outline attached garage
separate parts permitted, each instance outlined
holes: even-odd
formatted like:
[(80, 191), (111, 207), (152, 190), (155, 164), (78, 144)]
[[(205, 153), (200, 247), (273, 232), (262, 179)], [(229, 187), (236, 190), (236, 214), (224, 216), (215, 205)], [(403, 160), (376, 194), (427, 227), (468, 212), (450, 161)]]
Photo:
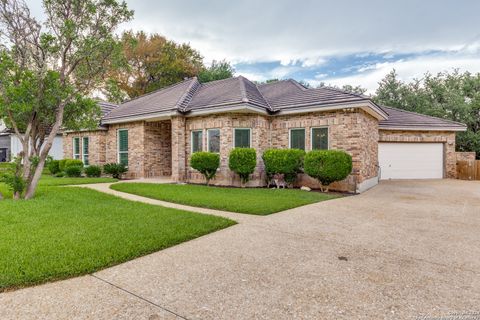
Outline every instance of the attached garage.
[(390, 142), (380, 142), (378, 152), (379, 152), (380, 180), (393, 179), (440, 179), (444, 177), (444, 143), (412, 143)]

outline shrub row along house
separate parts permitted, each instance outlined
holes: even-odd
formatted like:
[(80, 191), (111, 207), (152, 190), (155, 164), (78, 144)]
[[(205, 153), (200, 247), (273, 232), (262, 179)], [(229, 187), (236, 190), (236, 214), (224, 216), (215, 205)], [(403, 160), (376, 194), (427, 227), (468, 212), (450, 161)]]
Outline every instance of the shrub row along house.
[[(212, 184), (240, 186), (240, 178), (228, 169), (228, 154), (233, 147), (251, 147), (257, 150), (257, 167), (248, 186), (263, 186), (266, 182), (264, 168), (261, 157), (264, 150), (271, 148), (297, 148), (307, 151), (317, 149), (342, 149), (353, 157), (353, 171), (345, 180), (332, 184), (332, 189), (354, 192), (361, 192), (377, 184), (380, 178), (456, 178), (455, 132), (467, 130), (463, 124), (377, 105), (367, 97), (325, 87), (316, 89), (306, 88), (294, 80), (288, 80), (258, 85), (240, 76), (232, 78), (201, 84), (195, 77), (126, 102), (118, 106), (107, 103), (101, 103), (103, 114), (101, 125), (96, 131), (65, 132), (64, 157), (82, 159), (87, 164), (99, 164), (119, 162), (128, 166), (127, 178), (141, 178), (171, 176), (174, 181), (198, 183), (204, 182), (203, 177), (188, 164), (193, 152), (202, 151), (220, 153), (220, 167)], [(318, 187), (318, 182), (301, 173), (296, 184)]]

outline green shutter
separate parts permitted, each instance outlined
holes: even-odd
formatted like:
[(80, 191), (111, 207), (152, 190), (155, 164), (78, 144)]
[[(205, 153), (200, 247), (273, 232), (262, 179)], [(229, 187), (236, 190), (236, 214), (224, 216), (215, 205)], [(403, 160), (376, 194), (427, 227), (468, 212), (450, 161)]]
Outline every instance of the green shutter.
[(119, 152), (128, 152), (128, 130), (120, 130), (118, 131), (119, 143)]
[(235, 142), (235, 147), (248, 148), (250, 148), (250, 129), (235, 129), (235, 138), (234, 136)]
[(119, 163), (123, 164), (128, 167), (128, 130), (122, 129), (118, 131), (118, 147), (119, 159)]
[(305, 150), (305, 129), (301, 128), (303, 129), (291, 129), (290, 134), (290, 140), (291, 138), (290, 144), (290, 148), (294, 149), (298, 149)]
[(89, 138), (87, 137), (83, 137), (83, 162), (85, 166), (88, 166), (89, 164)]
[(328, 128), (313, 128), (312, 131), (312, 150), (317, 150), (328, 149)]
[(79, 137), (75, 137), (74, 139), (73, 137), (74, 149), (73, 153), (74, 159), (79, 159), (80, 157), (80, 139)]

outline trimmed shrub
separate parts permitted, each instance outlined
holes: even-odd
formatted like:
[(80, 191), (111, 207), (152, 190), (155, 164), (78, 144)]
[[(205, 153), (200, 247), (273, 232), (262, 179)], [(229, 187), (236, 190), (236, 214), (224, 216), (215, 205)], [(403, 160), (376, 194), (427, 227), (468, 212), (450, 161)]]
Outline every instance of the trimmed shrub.
[(84, 166), (83, 162), (81, 160), (77, 159), (67, 159), (65, 163), (65, 169), (72, 166), (77, 166), (83, 168)]
[(206, 184), (209, 185), (210, 180), (214, 178), (216, 174), (218, 168), (220, 164), (220, 158), (219, 154), (210, 152), (195, 152), (192, 156), (190, 162), (190, 166), (194, 169), (200, 172), (204, 176), (206, 180)]
[(262, 158), (264, 162), (267, 177), (270, 181), (275, 174), (283, 174), (285, 180), (289, 185), (295, 182), (298, 173), (302, 171), (303, 164), (303, 160), (305, 155), (305, 151), (297, 149), (268, 149), (263, 153)]
[(51, 160), (47, 165), (48, 171), (49, 169), (50, 174), (55, 175), (59, 172), (61, 172), (60, 167), (60, 161), (58, 160)]
[(242, 188), (250, 179), (250, 175), (254, 172), (256, 165), (256, 153), (255, 149), (251, 148), (235, 148), (230, 151), (229, 160), (229, 168), (234, 172), (240, 176), (242, 184)]
[(60, 178), (65, 176), (65, 173), (62, 171), (57, 172), (54, 176)]
[(84, 171), (87, 177), (100, 177), (102, 172), (101, 166), (91, 165), (84, 169)]
[(128, 170), (124, 164), (116, 163), (108, 163), (110, 164), (105, 164), (103, 168), (105, 174), (109, 174), (110, 175), (114, 178), (116, 179), (120, 179), (124, 173), (126, 173)]
[(66, 166), (66, 162), (69, 160), (73, 160), (71, 159), (61, 159), (63, 160), (59, 160), (59, 167), (60, 171), (63, 171), (61, 172), (65, 171)]
[(305, 173), (319, 181), (322, 186), (322, 191), (328, 191), (328, 187), (331, 183), (345, 179), (352, 171), (352, 157), (346, 152), (339, 150), (314, 150), (306, 154), (304, 162), (304, 169)]
[(68, 177), (81, 177), (82, 171), (82, 167), (81, 167), (77, 165), (73, 165), (71, 166), (67, 166), (65, 170), (65, 175)]

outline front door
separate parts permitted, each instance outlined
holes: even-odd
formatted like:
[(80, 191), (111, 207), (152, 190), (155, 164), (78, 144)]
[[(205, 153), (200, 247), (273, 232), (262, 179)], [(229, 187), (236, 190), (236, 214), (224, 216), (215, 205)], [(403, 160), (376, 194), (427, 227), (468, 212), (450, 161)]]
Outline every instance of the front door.
[(7, 162), (8, 158), (7, 160), (7, 149), (5, 148), (0, 148), (0, 162)]

